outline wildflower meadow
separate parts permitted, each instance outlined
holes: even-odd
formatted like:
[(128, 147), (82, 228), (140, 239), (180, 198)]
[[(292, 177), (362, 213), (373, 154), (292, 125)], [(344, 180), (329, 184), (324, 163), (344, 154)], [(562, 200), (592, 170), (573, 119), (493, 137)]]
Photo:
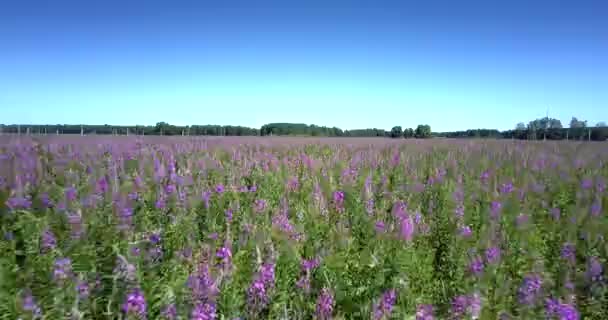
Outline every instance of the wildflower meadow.
[(415, 140), (373, 138), (147, 137), (71, 136), (3, 137), (0, 141), (0, 319), (8, 319), (396, 319), (608, 319), (606, 265), (608, 258), (608, 222), (607, 213), (608, 145), (603, 142), (577, 142), (437, 139)]

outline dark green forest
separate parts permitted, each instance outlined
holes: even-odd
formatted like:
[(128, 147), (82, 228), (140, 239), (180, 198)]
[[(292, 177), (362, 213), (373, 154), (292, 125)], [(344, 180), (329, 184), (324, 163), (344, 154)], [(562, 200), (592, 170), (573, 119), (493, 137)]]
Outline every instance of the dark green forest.
[(160, 122), (153, 126), (136, 125), (130, 126), (98, 125), (52, 124), (43, 125), (21, 124), (0, 125), (0, 134), (18, 134), (41, 135), (64, 134), (101, 135), (131, 135), (202, 136), (308, 136), (331, 137), (377, 137), (400, 138), (429, 138), (434, 137), (457, 138), (485, 138), (531, 140), (581, 140), (604, 141), (608, 139), (608, 127), (604, 122), (599, 122), (593, 127), (588, 126), (586, 121), (581, 121), (573, 117), (568, 127), (563, 127), (560, 120), (547, 117), (533, 120), (527, 124), (519, 123), (511, 130), (501, 131), (494, 129), (470, 129), (462, 131), (444, 132), (432, 132), (430, 126), (425, 124), (419, 125), (415, 128), (402, 128), (399, 124), (388, 130), (376, 128), (345, 130), (335, 127), (318, 126), (313, 124), (293, 123), (271, 123), (263, 125), (260, 129), (241, 126), (223, 125), (201, 125), (179, 126), (164, 122)]

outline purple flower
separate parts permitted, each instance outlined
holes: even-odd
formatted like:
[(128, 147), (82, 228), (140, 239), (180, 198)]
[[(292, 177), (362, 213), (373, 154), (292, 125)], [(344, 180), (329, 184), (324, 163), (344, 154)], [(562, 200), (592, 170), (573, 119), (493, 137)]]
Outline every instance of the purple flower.
[(416, 316), (415, 320), (433, 320), (435, 319), (433, 306), (429, 304), (422, 304), (417, 307)]
[(593, 186), (593, 181), (591, 179), (587, 178), (586, 178), (582, 180), (581, 184), (581, 188), (587, 190), (592, 188)]
[(380, 220), (375, 223), (375, 228), (376, 232), (381, 233), (385, 232), (385, 223), (382, 221)]
[(467, 309), (469, 306), (469, 301), (468, 297), (464, 295), (461, 295), (454, 298), (451, 303), (451, 313), (453, 318), (456, 319), (461, 319), (466, 315)]
[(43, 193), (40, 195), (40, 199), (44, 208), (51, 208), (53, 207), (53, 203), (48, 194), (49, 193)]
[(308, 274), (303, 276), (296, 282), (296, 286), (303, 290), (306, 294), (310, 293), (311, 283), (310, 277)]
[(594, 201), (590, 209), (590, 212), (592, 216), (597, 217), (601, 214), (601, 203), (599, 200), (595, 200), (597, 201)]
[(149, 241), (153, 244), (157, 244), (161, 241), (161, 237), (159, 233), (152, 233), (149, 237)]
[(211, 196), (211, 192), (210, 191), (206, 191), (202, 193), (202, 199), (205, 205), (205, 208), (209, 208), (209, 201)]
[(122, 310), (125, 314), (134, 316), (140, 319), (146, 319), (147, 312), (147, 308), (145, 299), (141, 290), (135, 289), (127, 295), (126, 299), (122, 306)]
[(492, 264), (497, 263), (500, 259), (501, 253), (500, 248), (496, 247), (491, 247), (486, 249), (485, 254), (486, 260), (488, 264)]
[(163, 308), (161, 312), (161, 316), (163, 319), (170, 320), (175, 320), (177, 317), (177, 309), (175, 304), (173, 303), (171, 303)]
[(264, 284), (262, 280), (258, 277), (259, 278), (255, 279), (247, 291), (247, 302), (249, 307), (253, 312), (258, 312), (264, 309), (267, 305), (269, 301), (268, 293)]
[(77, 190), (73, 187), (69, 187), (65, 189), (65, 197), (67, 201), (75, 201), (77, 197)]
[(320, 263), (319, 259), (315, 259), (317, 258), (313, 259), (309, 259), (311, 260), (303, 259), (301, 262), (301, 267), (303, 271), (307, 272), (312, 270), (318, 267)]
[(369, 215), (373, 215), (374, 211), (374, 200), (375, 199), (371, 198), (367, 200), (365, 204), (367, 214)]
[(479, 257), (474, 257), (470, 262), (468, 268), (472, 275), (478, 276), (482, 274), (484, 269), (484, 265), (483, 260)]
[(221, 184), (217, 184), (215, 188), (216, 193), (221, 194), (225, 191), (225, 189), (224, 185), (220, 183)]
[(539, 297), (541, 293), (543, 280), (539, 275), (535, 274), (530, 274), (525, 276), (522, 284), (518, 290), (518, 298), (520, 303), (524, 305), (534, 305)]
[(56, 247), (57, 243), (57, 241), (53, 233), (48, 229), (47, 229), (42, 233), (41, 240), (41, 249), (43, 253), (48, 252), (52, 250)]
[(385, 318), (385, 319), (389, 319), (392, 312), (393, 307), (396, 301), (396, 290), (392, 289), (385, 292), (378, 303), (374, 305), (373, 315), (373, 319), (378, 320)]
[(413, 240), (414, 230), (414, 224), (412, 220), (411, 216), (407, 215), (407, 216), (403, 217), (400, 222), (400, 237), (407, 242), (411, 242)]
[(333, 199), (336, 211), (341, 213), (342, 212), (344, 211), (344, 198), (345, 196), (343, 191), (337, 191), (333, 192)]
[(192, 310), (191, 319), (194, 320), (211, 320), (216, 319), (217, 316), (215, 304), (211, 303), (207, 303), (203, 304), (200, 304), (196, 305), (194, 309)]
[(502, 205), (500, 202), (496, 201), (492, 201), (490, 210), (491, 216), (494, 219), (498, 218), (502, 209)]
[(255, 212), (260, 213), (265, 211), (267, 207), (267, 203), (266, 200), (262, 199), (256, 199), (254, 202), (254, 206)]
[(222, 247), (217, 251), (216, 256), (221, 259), (221, 263), (220, 264), (225, 267), (229, 267), (231, 265), (231, 261), (232, 255), (231, 250), (227, 247)]
[(604, 278), (602, 277), (603, 269), (603, 268), (599, 260), (595, 257), (590, 257), (587, 265), (587, 269), (586, 274), (588, 279), (593, 282), (600, 281)]
[(41, 310), (31, 293), (28, 293), (23, 297), (22, 302), (22, 309), (25, 311), (32, 312), (35, 318), (40, 317), (41, 315)]
[(213, 301), (219, 293), (219, 290), (215, 281), (212, 277), (211, 278), (209, 267), (206, 264), (200, 265), (196, 273), (188, 278), (187, 285), (190, 288), (193, 300), (202, 303), (209, 301)]
[(561, 210), (558, 208), (551, 208), (550, 213), (553, 218), (554, 219), (558, 221), (561, 215)]
[(85, 299), (89, 296), (90, 292), (90, 287), (87, 281), (80, 281), (76, 287), (76, 289), (79, 299)]
[(509, 183), (502, 184), (500, 190), (501, 193), (511, 193), (514, 189), (513, 185), (510, 181)]
[(230, 223), (231, 221), (232, 223), (233, 217), (233, 210), (230, 208), (229, 208), (225, 210), (225, 215), (226, 221)]
[(454, 213), (455, 215), (458, 219), (462, 219), (463, 218), (465, 213), (465, 209), (463, 205), (462, 204), (458, 204), (455, 209)]
[(472, 231), (471, 227), (467, 225), (464, 225), (460, 227), (460, 235), (465, 238), (467, 238), (471, 236), (472, 235)]
[(576, 308), (572, 305), (564, 303), (560, 303), (557, 299), (547, 299), (546, 306), (545, 305), (546, 314), (549, 318), (553, 319), (566, 320), (579, 320), (580, 316)]
[(59, 258), (55, 260), (54, 266), (53, 277), (55, 281), (59, 281), (66, 280), (71, 274), (72, 268), (71, 259), (67, 258)]
[(571, 243), (564, 243), (564, 244), (561, 249), (561, 258), (573, 264), (574, 264), (576, 260), (575, 249), (575, 245)]
[(320, 320), (324, 320), (331, 319), (333, 313), (334, 299), (332, 294), (329, 289), (323, 288), (317, 300), (316, 311), (316, 317)]
[(525, 214), (521, 213), (517, 216), (516, 221), (516, 225), (521, 228), (527, 224), (529, 220), (529, 216)]
[(82, 218), (80, 214), (77, 213), (67, 214), (68, 222), (70, 224), (71, 230), (71, 237), (74, 239), (80, 239), (83, 234), (84, 233), (83, 228)]
[(6, 205), (9, 209), (14, 210), (18, 210), (20, 209), (27, 210), (31, 208), (32, 202), (29, 198), (30, 197), (24, 197), (14, 196), (16, 197), (11, 197), (6, 201)]

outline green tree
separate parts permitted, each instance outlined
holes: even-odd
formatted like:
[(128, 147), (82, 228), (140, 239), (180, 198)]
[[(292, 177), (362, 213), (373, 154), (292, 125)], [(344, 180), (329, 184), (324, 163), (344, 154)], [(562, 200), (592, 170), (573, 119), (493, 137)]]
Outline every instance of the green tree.
[(391, 129), (390, 134), (391, 138), (401, 138), (403, 135), (402, 127), (400, 126), (395, 126)]
[(415, 137), (418, 138), (427, 138), (431, 137), (431, 127), (428, 125), (424, 125), (420, 124), (422, 125), (418, 125), (415, 131)]

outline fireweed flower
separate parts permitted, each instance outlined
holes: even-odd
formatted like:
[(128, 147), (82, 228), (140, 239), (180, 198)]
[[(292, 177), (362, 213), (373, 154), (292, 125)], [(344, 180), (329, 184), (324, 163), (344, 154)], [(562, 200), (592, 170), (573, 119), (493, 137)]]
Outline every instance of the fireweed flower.
[(500, 248), (496, 247), (491, 247), (486, 249), (485, 254), (486, 262), (489, 264), (493, 264), (497, 263), (500, 259), (501, 253)]
[(218, 294), (219, 294), (219, 290), (217, 284), (210, 274), (209, 266), (205, 264), (201, 264), (196, 273), (188, 278), (187, 285), (190, 288), (193, 301), (204, 303), (208, 301), (214, 301)]
[(379, 220), (375, 224), (375, 228), (376, 232), (380, 233), (384, 233), (385, 231), (385, 224), (384, 222)]
[(525, 276), (522, 284), (518, 290), (518, 299), (521, 304), (530, 306), (535, 304), (541, 294), (543, 280), (539, 275), (535, 274), (530, 274)]
[(80, 214), (78, 213), (71, 213), (67, 215), (68, 223), (70, 224), (71, 234), (72, 239), (77, 239), (81, 238), (84, 232), (83, 227), (82, 218)]
[(122, 311), (127, 315), (132, 315), (140, 319), (146, 319), (147, 313), (147, 307), (145, 299), (141, 290), (135, 289), (127, 295), (126, 299), (122, 306)]
[(225, 210), (225, 218), (228, 223), (232, 222), (233, 218), (233, 210), (230, 208), (229, 208)]
[(581, 188), (585, 190), (587, 190), (593, 188), (593, 181), (591, 179), (587, 178), (586, 178), (582, 180), (581, 184)]
[(516, 224), (519, 228), (523, 227), (527, 224), (529, 220), (529, 216), (525, 214), (521, 213), (517, 216), (516, 220)]
[(215, 188), (216, 193), (221, 194), (225, 191), (225, 188), (223, 184), (217, 184)]
[(227, 247), (223, 247), (217, 250), (216, 257), (220, 259), (220, 266), (224, 267), (225, 268), (230, 268), (231, 264), (232, 255), (231, 250)]
[(173, 320), (177, 319), (177, 309), (175, 304), (173, 303), (171, 303), (163, 308), (161, 312), (161, 318), (162, 318), (166, 320)]
[(79, 281), (76, 287), (76, 291), (79, 298), (80, 299), (87, 299), (90, 293), (90, 287), (88, 283), (89, 282), (84, 281), (80, 280), (82, 281)]
[(514, 189), (513, 185), (510, 181), (509, 183), (505, 183), (501, 185), (500, 190), (500, 192), (504, 194), (507, 193), (511, 193)]
[(558, 221), (561, 215), (561, 210), (558, 208), (551, 208), (550, 213), (553, 218), (554, 219)]
[(469, 301), (468, 297), (464, 295), (461, 295), (454, 298), (451, 303), (451, 314), (454, 319), (462, 319), (466, 315), (468, 307), (469, 307)]
[(342, 213), (344, 210), (344, 192), (342, 191), (335, 191), (333, 194), (333, 201), (337, 212)]
[(575, 247), (575, 245), (571, 243), (564, 243), (561, 249), (561, 258), (567, 261), (572, 264), (574, 264), (576, 260)]
[(333, 312), (334, 303), (334, 299), (332, 294), (329, 289), (323, 288), (317, 300), (316, 310), (315, 314), (316, 314), (317, 319), (324, 320), (331, 319)]
[(75, 201), (77, 197), (77, 190), (73, 187), (69, 187), (65, 189), (65, 199), (70, 202)]
[(560, 303), (557, 299), (548, 298), (546, 302), (545, 307), (545, 312), (548, 318), (548, 319), (571, 320), (579, 320), (580, 316), (576, 308), (572, 305), (564, 303)]
[(497, 219), (499, 216), (502, 209), (502, 205), (500, 202), (496, 201), (492, 201), (490, 207), (490, 214), (493, 219)]
[(21, 209), (26, 210), (30, 209), (32, 205), (32, 201), (28, 197), (14, 196), (15, 197), (10, 197), (5, 203), (8, 208), (12, 210), (17, 210)]
[(28, 312), (32, 312), (34, 318), (38, 318), (42, 316), (41, 310), (40, 308), (36, 302), (34, 297), (28, 291), (22, 299), (22, 304), (21, 306), (23, 310)]
[(47, 229), (42, 233), (41, 238), (41, 250), (43, 253), (48, 252), (52, 250), (56, 247), (57, 243), (57, 241), (53, 233), (48, 229)]
[(53, 276), (54, 280), (59, 282), (68, 279), (71, 275), (72, 268), (71, 259), (67, 258), (59, 258), (55, 260), (54, 267)]
[(247, 291), (247, 301), (249, 306), (254, 312), (258, 312), (266, 308), (266, 307), (269, 302), (269, 298), (268, 294), (271, 289), (274, 288), (275, 282), (275, 263), (269, 262), (262, 265), (252, 284), (250, 286)]
[(601, 203), (599, 200), (595, 200), (592, 204), (592, 205), (590, 209), (591, 216), (596, 217), (600, 216), (601, 212)]
[(435, 319), (433, 306), (429, 304), (422, 304), (417, 307), (416, 316), (415, 320), (433, 320)]
[(255, 212), (260, 213), (265, 211), (267, 207), (267, 203), (266, 200), (262, 199), (256, 199), (254, 202), (254, 208)]
[(389, 319), (392, 312), (393, 307), (396, 301), (396, 291), (393, 289), (387, 291), (381, 296), (380, 300), (374, 305), (373, 312), (373, 319), (377, 320), (384, 319)]
[(592, 282), (598, 282), (602, 280), (603, 278), (602, 273), (603, 275), (603, 268), (599, 260), (595, 257), (590, 257), (588, 262), (587, 265), (586, 275), (588, 280)]
[(408, 215), (405, 216), (400, 219), (400, 237), (407, 242), (411, 242), (413, 240), (414, 230), (414, 225), (412, 217)]
[(483, 272), (484, 268), (484, 264), (482, 259), (479, 257), (475, 257), (470, 261), (468, 269), (471, 274), (475, 276), (480, 276)]
[(459, 229), (460, 235), (461, 236), (465, 238), (467, 238), (471, 236), (472, 234), (472, 230), (470, 226), (466, 225), (461, 225)]
[(49, 193), (42, 193), (40, 196), (40, 200), (43, 207), (46, 208), (52, 208), (54, 204), (53, 203), (48, 194)]
[(210, 205), (210, 201), (211, 193), (210, 191), (204, 191), (201, 197), (206, 208), (208, 209)]
[(367, 214), (371, 216), (374, 212), (374, 200), (375, 199), (371, 198), (366, 201), (365, 206)]
[(196, 305), (192, 311), (191, 315), (191, 319), (194, 320), (211, 320), (216, 319), (217, 316), (215, 304), (211, 303), (207, 303), (203, 304), (200, 304)]

